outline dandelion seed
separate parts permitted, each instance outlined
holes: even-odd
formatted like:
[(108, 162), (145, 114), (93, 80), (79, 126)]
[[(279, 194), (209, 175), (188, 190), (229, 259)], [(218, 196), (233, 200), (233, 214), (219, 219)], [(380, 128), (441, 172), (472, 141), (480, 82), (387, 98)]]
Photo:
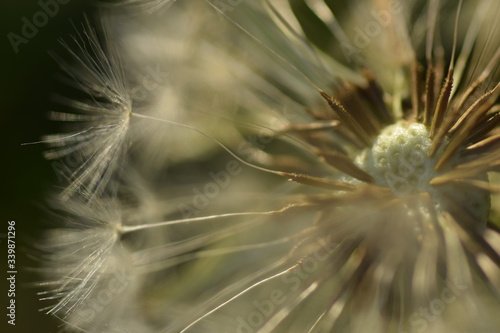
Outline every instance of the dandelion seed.
[(42, 300), (56, 302), (56, 304), (46, 308), (47, 312), (60, 318), (71, 328), (88, 331), (101, 331), (109, 324), (132, 309), (128, 304), (129, 299), (133, 299), (139, 285), (131, 260), (131, 251), (121, 243), (118, 231), (122, 221), (119, 204), (111, 199), (94, 200), (91, 204), (73, 199), (70, 201), (64, 201), (64, 208), (59, 207), (59, 218), (63, 221), (57, 229), (52, 230), (40, 247), (44, 255), (40, 258), (44, 263), (44, 272), (50, 281), (42, 284), (46, 291), (42, 292)]
[(68, 198), (85, 188), (88, 193), (83, 193), (90, 198), (103, 190), (118, 167), (126, 147), (126, 140), (132, 108), (132, 100), (129, 94), (123, 68), (114, 45), (100, 42), (94, 29), (90, 25), (87, 18), (82, 32), (72, 39), (74, 46), (62, 41), (62, 44), (73, 58), (70, 62), (59, 57), (55, 56), (60, 65), (71, 78), (70, 84), (86, 95), (82, 102), (60, 97), (61, 101), (73, 108), (74, 113), (60, 112), (52, 112), (52, 119), (72, 124), (75, 130), (69, 133), (45, 136), (44, 140), (53, 148), (45, 153), (47, 159), (56, 159), (71, 155), (77, 156), (83, 163), (66, 175), (69, 185), (62, 194), (62, 198)]

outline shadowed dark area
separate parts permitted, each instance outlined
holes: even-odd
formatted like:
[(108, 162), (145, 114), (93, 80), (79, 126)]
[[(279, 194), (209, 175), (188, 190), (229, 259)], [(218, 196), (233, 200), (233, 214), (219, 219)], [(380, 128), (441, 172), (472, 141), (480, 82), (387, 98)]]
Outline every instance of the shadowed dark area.
[[(78, 0), (52, 0), (30, 1), (3, 0), (0, 7), (2, 73), (0, 77), (2, 94), (1, 135), (0, 143), (1, 151), (0, 167), (2, 176), (0, 214), (0, 246), (2, 274), (0, 297), (2, 310), (1, 315), (0, 332), (57, 332), (59, 323), (38, 309), (50, 304), (38, 300), (36, 282), (41, 282), (41, 277), (36, 273), (39, 263), (31, 258), (36, 244), (46, 227), (50, 225), (47, 212), (44, 208), (46, 196), (58, 181), (51, 162), (44, 159), (42, 153), (47, 147), (42, 144), (22, 145), (40, 140), (42, 135), (57, 132), (58, 125), (48, 120), (48, 113), (54, 104), (51, 100), (51, 95), (57, 86), (56, 73), (60, 70), (47, 51), (59, 49), (58, 38), (67, 37), (72, 30), (71, 19), (78, 23), (83, 12), (89, 8), (90, 2)], [(7, 258), (7, 241), (6, 237), (8, 221), (16, 221), (16, 315), (15, 326), (7, 324), (6, 308), (9, 300), (7, 296), (8, 286), (5, 282)], [(34, 30), (26, 22), (39, 24)]]

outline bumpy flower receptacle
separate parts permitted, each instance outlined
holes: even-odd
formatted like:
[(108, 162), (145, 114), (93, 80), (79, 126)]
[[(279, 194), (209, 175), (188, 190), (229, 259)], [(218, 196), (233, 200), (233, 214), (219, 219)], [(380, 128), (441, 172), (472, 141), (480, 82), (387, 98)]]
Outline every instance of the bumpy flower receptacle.
[[(429, 193), (438, 209), (450, 207), (445, 198), (450, 198), (455, 202), (466, 207), (470, 207), (476, 218), (485, 223), (487, 219), (490, 206), (490, 197), (483, 191), (463, 186), (454, 185), (436, 186), (431, 185), (431, 180), (443, 173), (449, 171), (450, 167), (437, 171), (435, 169), (436, 164), (439, 159), (442, 149), (431, 157), (428, 153), (432, 143), (429, 133), (429, 129), (423, 124), (414, 122), (400, 121), (383, 129), (370, 148), (365, 150), (357, 156), (356, 163), (375, 178), (375, 185), (389, 188), (397, 196), (403, 196), (425, 192)], [(487, 173), (474, 177), (479, 180), (488, 181)]]

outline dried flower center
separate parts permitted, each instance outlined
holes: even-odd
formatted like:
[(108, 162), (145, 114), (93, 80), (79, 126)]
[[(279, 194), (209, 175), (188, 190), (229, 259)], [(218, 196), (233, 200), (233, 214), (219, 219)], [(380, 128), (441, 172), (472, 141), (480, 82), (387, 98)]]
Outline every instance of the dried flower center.
[[(427, 156), (432, 143), (429, 137), (429, 131), (425, 125), (418, 123), (411, 123), (402, 121), (384, 128), (376, 139), (371, 149), (367, 149), (357, 156), (356, 163), (371, 175), (375, 180), (376, 185), (390, 188), (394, 194), (401, 196), (424, 191), (429, 193), (434, 199), (437, 208), (449, 210), (451, 201), (467, 210), (475, 219), (486, 222), (490, 208), (490, 198), (486, 192), (463, 185), (450, 184), (436, 187), (430, 185), (430, 181), (435, 177), (450, 170), (444, 167), (439, 173), (434, 170), (440, 155), (440, 150), (432, 157)], [(474, 180), (488, 181), (488, 177), (486, 173), (475, 176)]]
[(437, 158), (428, 158), (428, 151), (431, 145), (428, 129), (422, 124), (416, 123), (400, 122), (385, 128), (376, 139), (371, 149), (363, 152), (356, 161), (362, 168), (373, 176), (377, 185), (390, 188), (396, 194), (401, 195), (416, 191), (431, 191), (430, 180), (438, 174), (434, 170)]

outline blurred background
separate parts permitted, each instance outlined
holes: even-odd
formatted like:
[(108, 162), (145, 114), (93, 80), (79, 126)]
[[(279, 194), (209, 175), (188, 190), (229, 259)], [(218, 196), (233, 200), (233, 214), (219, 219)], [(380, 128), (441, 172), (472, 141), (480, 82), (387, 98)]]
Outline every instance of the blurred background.
[[(58, 332), (58, 324), (54, 319), (38, 310), (48, 304), (39, 301), (37, 293), (41, 290), (35, 286), (41, 279), (36, 273), (37, 262), (30, 255), (32, 249), (44, 228), (50, 225), (44, 208), (44, 198), (57, 182), (52, 162), (44, 160), (42, 153), (45, 148), (43, 144), (21, 145), (25, 143), (40, 141), (42, 135), (57, 132), (57, 126), (47, 118), (52, 104), (51, 95), (58, 84), (56, 76), (59, 68), (47, 51), (58, 49), (58, 38), (67, 37), (72, 30), (71, 21), (78, 23), (83, 12), (89, 12), (91, 2), (78, 0), (1, 0), (0, 4), (1, 50), (1, 89), (2, 107), (0, 121), (1, 127), (0, 152), (0, 168), (2, 176), (0, 196), (0, 246), (2, 274), (0, 285), (1, 317), (0, 332)], [(6, 313), (8, 286), (6, 282), (7, 230), (7, 221), (16, 220), (16, 265), (17, 270), (16, 293), (16, 326), (8, 325)], [(23, 38), (23, 30), (26, 20), (33, 24), (33, 20), (39, 20), (36, 34), (20, 43), (16, 53), (9, 37), (16, 38), (13, 34)]]

